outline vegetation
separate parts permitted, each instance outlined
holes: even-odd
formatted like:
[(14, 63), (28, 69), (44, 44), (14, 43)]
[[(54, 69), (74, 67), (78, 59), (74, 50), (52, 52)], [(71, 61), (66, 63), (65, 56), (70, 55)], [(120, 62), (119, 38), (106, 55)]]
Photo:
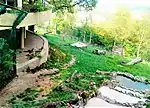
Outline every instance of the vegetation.
[(46, 63), (42, 64), (39, 68), (39, 69), (43, 68), (48, 69), (55, 67), (53, 68), (62, 68), (64, 64), (65, 63), (70, 61), (71, 59), (71, 55), (69, 53), (65, 53), (61, 51), (61, 50), (56, 47), (50, 47), (49, 49), (49, 53), (50, 57), (48, 59)]
[[(75, 94), (69, 91), (65, 91), (59, 88), (54, 89), (53, 92), (49, 92), (51, 93), (47, 95), (45, 99), (43, 95), (43, 99), (42, 100), (38, 100), (36, 99), (40, 96), (40, 92), (42, 92), (42, 89), (38, 90), (27, 88), (29, 89), (27, 89), (22, 93), (11, 99), (10, 102), (14, 105), (11, 107), (16, 108), (34, 108), (38, 107), (47, 102), (59, 102), (57, 101), (61, 102), (61, 101), (63, 102), (68, 101), (75, 98)], [(65, 106), (65, 103), (61, 105), (60, 108), (63, 106)]]
[(146, 62), (137, 64), (133, 66), (122, 66), (120, 65), (120, 61), (127, 61), (131, 59), (127, 58), (124, 58), (117, 55), (111, 54), (105, 55), (107, 56), (101, 55), (96, 55), (92, 54), (92, 51), (97, 48), (98, 50), (98, 47), (91, 45), (89, 45), (87, 49), (81, 50), (83, 49), (78, 49), (74, 48), (69, 45), (70, 44), (74, 42), (76, 42), (66, 37), (64, 42), (61, 37), (61, 36), (52, 35), (48, 35), (46, 36), (50, 43), (51, 44), (56, 46), (62, 50), (66, 52), (70, 53), (76, 56), (77, 62), (75, 65), (70, 68), (70, 70), (74, 71), (75, 70), (80, 71), (78, 72), (84, 73), (95, 72), (97, 70), (109, 71), (113, 71), (128, 72), (133, 74), (134, 75), (144, 76), (148, 78), (150, 78), (150, 77), (147, 73), (149, 72), (149, 69), (150, 65), (147, 63)]
[(78, 0), (80, 1), (76, 0), (51, 0), (52, 1), (47, 0), (41, 1), (43, 0), (24, 0), (24, 9), (30, 12), (37, 12), (46, 10), (52, 8), (53, 12), (61, 11), (65, 11), (67, 10), (69, 12), (73, 13), (74, 11), (75, 6), (78, 6), (83, 8), (87, 10), (91, 10), (96, 6), (97, 0)]
[(4, 87), (15, 75), (14, 74), (16, 73), (13, 73), (13, 68), (14, 64), (13, 57), (15, 53), (14, 52), (14, 51), (10, 49), (8, 44), (7, 43), (5, 39), (1, 38), (0, 39), (0, 83), (1, 81), (0, 85), (0, 89)]
[[(73, 38), (77, 38), (80, 41), (96, 44), (106, 50), (111, 51), (114, 45), (115, 46), (119, 46), (123, 47), (124, 51), (124, 56), (127, 57), (134, 57), (132, 58), (138, 57), (142, 57), (144, 60), (149, 61), (149, 51), (150, 53), (149, 45), (150, 35), (149, 29), (150, 26), (149, 15), (147, 15), (143, 16), (141, 20), (139, 19), (134, 19), (131, 14), (129, 10), (125, 8), (121, 8), (120, 10), (115, 13), (112, 17), (110, 17), (105, 21), (98, 23), (92, 23), (92, 19), (90, 16), (85, 19), (85, 21), (82, 21), (82, 25), (78, 26), (74, 23), (75, 19), (76, 13), (71, 14), (71, 13), (66, 12), (62, 13), (57, 13), (53, 18), (53, 23), (50, 27), (46, 28), (49, 29), (46, 31), (51, 31), (56, 29), (57, 34), (61, 34), (62, 38), (67, 35)], [(56, 27), (53, 26), (57, 25), (56, 26)], [(69, 19), (74, 19), (72, 20)]]
[(29, 0), (25, 0), (23, 3), (23, 8), (25, 11), (32, 12), (39, 12), (44, 11), (52, 8), (48, 6), (44, 6), (44, 5), (41, 0), (37, 0), (33, 2), (32, 0), (27, 1)]
[[(133, 18), (130, 13), (128, 9), (124, 9), (124, 8), (116, 12), (116, 14), (115, 14), (107, 20), (100, 23), (94, 24), (96, 23), (89, 23), (91, 19), (89, 18), (87, 18), (85, 22), (80, 26), (75, 26), (73, 23), (70, 28), (72, 31), (67, 33), (72, 37), (76, 37), (81, 41), (88, 42), (94, 44), (96, 44), (106, 50), (111, 51), (114, 45), (115, 46), (120, 46), (124, 48), (124, 56), (129, 57), (141, 57), (148, 61), (149, 61), (149, 46), (150, 34), (149, 30), (150, 28), (149, 16), (147, 15), (143, 16), (142, 20), (136, 19)], [(62, 24), (61, 23), (60, 21), (56, 23)]]
[[(50, 78), (50, 81), (57, 83), (47, 95), (43, 95), (41, 99), (38, 99), (41, 94), (44, 90), (39, 87), (33, 89), (29, 89), (22, 93), (16, 96), (10, 101), (13, 107), (14, 108), (22, 107), (29, 108), (27, 107), (34, 108), (40, 106), (47, 102), (51, 102), (62, 101), (64, 102), (63, 106), (59, 106), (60, 108), (66, 106), (66, 100), (72, 99), (74, 95), (74, 93), (72, 92), (75, 91), (87, 91), (91, 92), (95, 90), (95, 86), (97, 87), (99, 87), (105, 79), (111, 79), (107, 76), (96, 74), (96, 70), (109, 71), (118, 71), (132, 73), (133, 75), (137, 75), (147, 77), (149, 80), (150, 76), (147, 74), (149, 71), (150, 65), (146, 63), (140, 63), (133, 66), (122, 66), (120, 65), (120, 61), (124, 60), (128, 62), (129, 58), (123, 58), (117, 55), (110, 54), (104, 55), (96, 55), (91, 52), (95, 49), (99, 49), (97, 46), (89, 45), (87, 49), (78, 49), (70, 46), (71, 42), (72, 43), (77, 41), (70, 40), (72, 39), (68, 37), (65, 37), (65, 41), (58, 35), (46, 35), (45, 37), (48, 39), (52, 50), (56, 49), (55, 50), (55, 53), (53, 51), (53, 56), (56, 54), (57, 56), (50, 60), (49, 62), (49, 59), (45, 65), (45, 68), (51, 68), (51, 62), (54, 61), (53, 63), (57, 63), (59, 58), (59, 64), (64, 63), (64, 59), (61, 59), (63, 54), (62, 53), (69, 53), (75, 56), (76, 58), (76, 63), (71, 67), (67, 69), (63, 69), (63, 67), (59, 65), (53, 65), (53, 67), (56, 67), (60, 69), (60, 73), (51, 76), (47, 76)], [(65, 91), (60, 87), (67, 87), (73, 90), (71, 91)], [(59, 53), (56, 53), (57, 52), (61, 53), (60, 54), (61, 55), (57, 55)], [(76, 74), (73, 76), (74, 72)], [(94, 87), (93, 84), (95, 85)]]

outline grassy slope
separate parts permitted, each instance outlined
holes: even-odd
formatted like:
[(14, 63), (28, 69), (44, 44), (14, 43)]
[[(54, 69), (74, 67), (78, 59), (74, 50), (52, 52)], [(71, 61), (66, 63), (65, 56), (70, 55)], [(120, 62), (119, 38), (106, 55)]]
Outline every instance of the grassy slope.
[(82, 73), (94, 72), (97, 70), (112, 71), (116, 71), (127, 72), (131, 73), (135, 75), (143, 76), (149, 78), (150, 78), (150, 73), (149, 75), (150, 69), (150, 65), (141, 63), (137, 64), (133, 66), (123, 66), (119, 65), (119, 62), (122, 60), (126, 60), (125, 58), (121, 58), (121, 57), (115, 55), (111, 55), (103, 56), (95, 55), (91, 53), (93, 49), (97, 48), (93, 46), (92, 45), (87, 47), (89, 48), (83, 50), (71, 47), (69, 44), (75, 42), (68, 38), (63, 41), (60, 36), (52, 35), (47, 36), (47, 40), (48, 39), (50, 44), (53, 45), (57, 46), (59, 48), (64, 51), (72, 54), (76, 56), (77, 61), (75, 65), (69, 69), (72, 71), (76, 70)]
[[(91, 81), (94, 81), (97, 87), (102, 83), (103, 79), (108, 78), (107, 76), (102, 76), (98, 74), (96, 74), (95, 70), (114, 71), (119, 71), (133, 73), (131, 74), (144, 76), (150, 79), (150, 74), (148, 74), (150, 71), (150, 66), (147, 65), (149, 64), (144, 64), (140, 63), (136, 65), (132, 66), (124, 66), (119, 65), (120, 60), (126, 60), (116, 55), (99, 56), (91, 53), (93, 49), (97, 48), (93, 46), (90, 46), (86, 49), (83, 50), (71, 47), (69, 44), (74, 42), (76, 41), (73, 41), (68, 38), (65, 42), (63, 41), (62, 41), (61, 37), (54, 35), (49, 35), (51, 36), (47, 36), (47, 38), (52, 46), (56, 47), (65, 52), (68, 53), (72, 54), (76, 56), (76, 64), (69, 68), (65, 70), (66, 69), (61, 69), (61, 67), (57, 64), (60, 70), (60, 74), (56, 75), (49, 76), (51, 81), (56, 82), (59, 84), (55, 87), (59, 87), (61, 82), (61, 84), (66, 86), (75, 90), (91, 90), (93, 89), (91, 85), (90, 84)], [(31, 91), (27, 90), (11, 99), (10, 103), (11, 103), (13, 108), (35, 108), (41, 106), (43, 103), (53, 101), (58, 101), (62, 100), (63, 101), (69, 99), (73, 96), (71, 92), (62, 91), (53, 89), (48, 95), (44, 96), (45, 98), (38, 101), (37, 98), (39, 94), (42, 91), (36, 91), (40, 88), (36, 88), (31, 89)], [(66, 81), (72, 74), (76, 69), (80, 75), (81, 74), (83, 75), (79, 78), (74, 78), (74, 80), (70, 82), (66, 82)], [(51, 65), (51, 61), (47, 61), (48, 65)], [(58, 108), (62, 108), (62, 105), (61, 107)], [(46, 67), (49, 68), (49, 67), (50, 66)]]

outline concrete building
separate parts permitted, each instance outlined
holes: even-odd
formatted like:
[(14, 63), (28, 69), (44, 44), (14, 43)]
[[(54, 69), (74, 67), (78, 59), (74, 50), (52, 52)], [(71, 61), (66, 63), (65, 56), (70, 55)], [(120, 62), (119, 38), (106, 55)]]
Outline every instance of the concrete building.
[[(39, 12), (28, 12), (24, 11), (23, 6), (24, 5), (23, 0), (0, 0), (0, 31), (0, 37), (2, 37), (10, 35), (13, 26), (14, 27), (15, 25), (16, 31), (17, 48), (20, 49), (24, 50), (25, 49), (29, 49), (29, 48), (25, 48), (26, 46), (28, 47), (29, 45), (26, 45), (25, 41), (29, 41), (28, 40), (32, 38), (29, 36), (33, 36), (37, 35), (34, 33), (34, 25), (38, 24), (42, 24), (45, 22), (50, 20), (51, 18), (52, 12), (51, 10), (47, 10)], [(40, 53), (42, 57), (40, 58), (38, 58), (34, 57), (33, 59), (26, 61), (21, 62), (23, 63), (18, 63), (17, 66), (17, 70), (20, 71), (26, 71), (27, 67), (28, 68), (32, 69), (40, 65), (45, 62), (46, 62), (48, 55), (48, 42), (43, 37), (39, 38), (37, 36), (37, 39), (41, 39), (43, 43), (41, 47), (39, 47), (44, 49), (41, 49), (41, 53)], [(32, 50), (32, 44), (30, 44), (30, 47)], [(30, 41), (32, 43), (36, 44), (36, 42), (34, 42)], [(33, 66), (31, 66), (31, 64), (36, 64)], [(33, 0), (29, 0), (30, 3)], [(44, 0), (40, 0), (43, 2), (44, 4)], [(6, 12), (2, 12), (1, 10), (3, 10)], [(27, 38), (28, 37), (30, 38)], [(33, 46), (34, 48), (34, 45)]]

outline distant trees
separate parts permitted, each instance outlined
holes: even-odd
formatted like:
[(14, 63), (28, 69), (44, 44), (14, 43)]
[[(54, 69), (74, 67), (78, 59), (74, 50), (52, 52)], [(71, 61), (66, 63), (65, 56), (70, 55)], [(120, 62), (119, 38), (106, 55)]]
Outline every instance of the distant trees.
[[(83, 23), (81, 27), (77, 27), (74, 30), (76, 34), (73, 36), (77, 36), (88, 42), (90, 39), (91, 38), (91, 42), (96, 44), (101, 45), (106, 49), (110, 49), (109, 50), (115, 45), (119, 45), (123, 47), (125, 51), (125, 56), (134, 56), (138, 57), (141, 56), (147, 60), (150, 60), (150, 19), (149, 21), (150, 16), (146, 15), (141, 19), (137, 19), (135, 20), (130, 13), (130, 12), (128, 9), (124, 8), (122, 8), (113, 15), (112, 17), (105, 21), (100, 23), (95, 24), (87, 23)], [(92, 39), (90, 36), (90, 34), (92, 34)], [(87, 33), (86, 34), (86, 35), (83, 34)]]

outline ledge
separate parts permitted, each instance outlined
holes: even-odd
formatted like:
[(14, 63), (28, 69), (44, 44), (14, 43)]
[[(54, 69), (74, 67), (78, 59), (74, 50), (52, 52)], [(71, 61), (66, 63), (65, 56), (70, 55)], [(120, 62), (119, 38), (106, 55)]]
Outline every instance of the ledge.
[[(27, 15), (17, 27), (17, 28), (22, 27), (33, 25), (37, 24), (41, 24), (45, 22), (46, 21), (50, 21), (52, 15), (52, 11), (50, 10), (45, 11), (32, 13), (28, 13)], [(4, 13), (6, 14), (0, 15), (0, 25), (7, 25), (12, 26), (14, 21), (16, 20), (17, 16), (16, 14)], [(0, 30), (11, 29), (11, 27), (0, 27)]]
[(39, 36), (43, 41), (43, 45), (42, 49), (40, 53), (40, 59), (39, 57), (35, 57), (28, 61), (24, 63), (18, 64), (17, 65), (17, 72), (20, 72), (27, 71), (27, 69), (33, 69), (39, 66), (43, 63), (47, 61), (49, 51), (49, 47), (48, 42), (45, 38), (34, 33), (30, 31), (27, 31), (27, 35), (28, 34), (36, 36)]
[(52, 11), (51, 10), (47, 10), (47, 11), (32, 13), (29, 13), (24, 19), (18, 26), (18, 28), (21, 27), (33, 25), (37, 24), (41, 24), (45, 22), (46, 21), (50, 21), (52, 13)]

